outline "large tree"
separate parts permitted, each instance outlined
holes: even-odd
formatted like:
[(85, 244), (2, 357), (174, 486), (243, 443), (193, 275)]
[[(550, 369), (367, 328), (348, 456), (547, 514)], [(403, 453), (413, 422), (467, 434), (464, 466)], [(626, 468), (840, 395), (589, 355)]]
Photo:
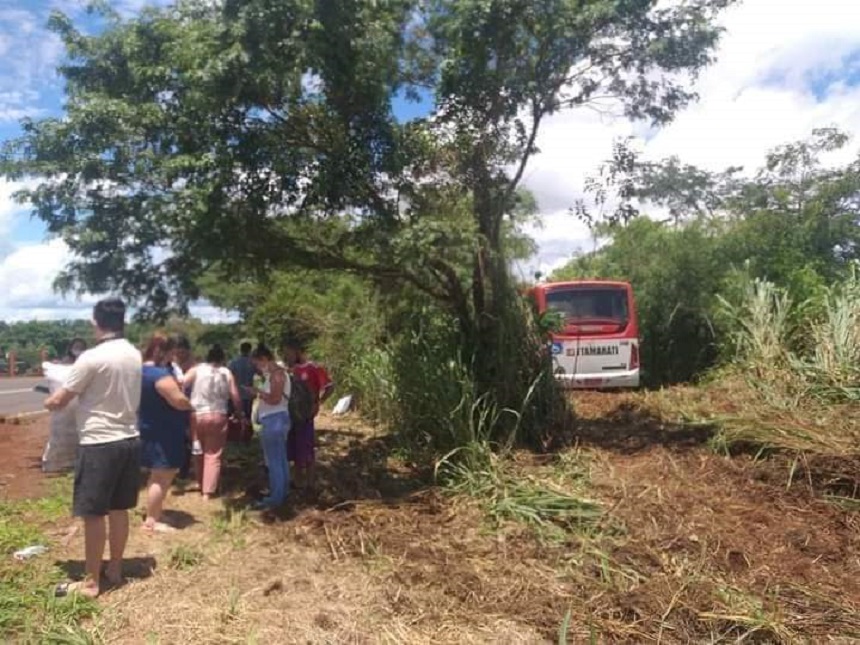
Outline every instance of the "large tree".
[[(66, 44), (68, 61), (61, 69), (68, 96), (63, 117), (24, 122), (24, 135), (6, 146), (3, 171), (8, 178), (39, 177), (39, 187), (21, 193), (52, 233), (61, 236), (76, 254), (57, 284), (64, 289), (119, 291), (152, 313), (181, 308), (200, 294), (198, 277), (208, 272), (241, 277), (292, 265), (354, 272), (378, 280), (403, 283), (430, 296), (456, 316), (464, 345), (474, 351), (476, 378), (483, 388), (498, 387), (502, 320), (510, 311), (515, 292), (511, 287), (502, 234), (521, 209), (519, 186), (544, 119), (560, 110), (598, 105), (629, 118), (665, 123), (695, 96), (686, 85), (710, 60), (720, 31), (713, 18), (733, 0), (396, 0), (191, 0), (126, 21), (106, 14), (107, 26), (98, 36), (85, 35), (60, 13), (51, 22)], [(433, 117), (397, 120), (392, 105), (403, 97), (434, 103)]]

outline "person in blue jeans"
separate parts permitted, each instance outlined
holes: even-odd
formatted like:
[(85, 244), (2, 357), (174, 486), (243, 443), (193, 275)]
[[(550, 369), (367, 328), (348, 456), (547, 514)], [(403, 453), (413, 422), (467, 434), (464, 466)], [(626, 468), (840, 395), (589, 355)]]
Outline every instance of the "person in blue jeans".
[(258, 409), (257, 416), (262, 429), (260, 434), (269, 480), (269, 495), (255, 504), (258, 510), (270, 510), (280, 506), (285, 502), (289, 488), (290, 475), (286, 449), (286, 441), (291, 425), (288, 405), (290, 393), (290, 380), (285, 371), (277, 363), (272, 352), (265, 345), (261, 344), (253, 351), (251, 358), (263, 378), (263, 384), (258, 387), (246, 387), (247, 390), (258, 398)]

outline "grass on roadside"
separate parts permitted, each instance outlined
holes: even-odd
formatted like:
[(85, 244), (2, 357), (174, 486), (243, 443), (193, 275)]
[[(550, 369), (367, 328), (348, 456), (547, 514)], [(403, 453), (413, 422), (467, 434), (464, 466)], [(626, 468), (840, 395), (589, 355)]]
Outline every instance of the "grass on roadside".
[[(53, 591), (55, 585), (66, 577), (65, 573), (54, 564), (50, 549), (52, 540), (46, 535), (43, 528), (68, 514), (70, 479), (57, 480), (51, 495), (37, 500), (13, 501), (0, 501), (0, 637), (4, 642), (81, 644), (96, 642), (97, 638), (80, 627), (81, 622), (94, 615), (98, 609), (95, 602), (81, 598), (55, 598)], [(47, 546), (48, 552), (23, 561), (13, 559), (14, 551), (36, 544)]]

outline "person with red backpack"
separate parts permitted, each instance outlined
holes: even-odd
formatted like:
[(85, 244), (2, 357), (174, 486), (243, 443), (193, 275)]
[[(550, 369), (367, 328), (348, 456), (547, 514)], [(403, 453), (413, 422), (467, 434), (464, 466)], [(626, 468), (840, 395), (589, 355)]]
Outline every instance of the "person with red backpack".
[(334, 384), (323, 366), (309, 360), (306, 347), (302, 342), (296, 339), (289, 339), (284, 344), (283, 353), (291, 375), (293, 386), (293, 394), (290, 407), (290, 412), (293, 423), (292, 432), (288, 435), (287, 448), (288, 457), (294, 466), (296, 488), (313, 488), (315, 484), (315, 418), (319, 412), (320, 406), (333, 394)]

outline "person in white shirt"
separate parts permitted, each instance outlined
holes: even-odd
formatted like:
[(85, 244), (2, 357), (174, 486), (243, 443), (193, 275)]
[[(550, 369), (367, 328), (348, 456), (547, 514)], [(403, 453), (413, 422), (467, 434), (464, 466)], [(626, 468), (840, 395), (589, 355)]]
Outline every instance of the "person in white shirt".
[(278, 365), (272, 352), (265, 345), (261, 344), (252, 352), (252, 360), (264, 380), (261, 387), (248, 388), (248, 392), (258, 397), (258, 416), (261, 427), (260, 438), (269, 478), (269, 495), (257, 503), (255, 507), (260, 510), (272, 510), (282, 505), (286, 501), (290, 479), (287, 459), (286, 444), (290, 426), (290, 420), (288, 404), (290, 393), (290, 380), (284, 369)]
[(195, 472), (202, 496), (206, 501), (217, 493), (220, 476), (222, 455), (227, 439), (228, 410), (231, 400), (237, 417), (243, 418), (243, 408), (240, 393), (231, 370), (225, 366), (226, 356), (221, 346), (216, 344), (210, 349), (204, 362), (190, 369), (185, 375), (184, 385), (191, 389), (191, 402), (194, 413), (192, 424), (199, 454), (195, 454)]
[(45, 401), (45, 407), (52, 411), (61, 410), (78, 396), (76, 419), (80, 446), (75, 468), (73, 500), (73, 515), (83, 518), (85, 531), (85, 578), (82, 582), (64, 584), (57, 588), (58, 596), (73, 592), (92, 597), (99, 596), (102, 561), (106, 539), (106, 516), (109, 520), (110, 559), (106, 572), (108, 582), (116, 585), (122, 582), (122, 561), (129, 532), (129, 511), (138, 504), (141, 447), (137, 424), (137, 416), (141, 397), (142, 361), (140, 352), (123, 337), (126, 306), (119, 298), (108, 298), (95, 304), (93, 315), (97, 345), (81, 354), (75, 363), (64, 385)]

